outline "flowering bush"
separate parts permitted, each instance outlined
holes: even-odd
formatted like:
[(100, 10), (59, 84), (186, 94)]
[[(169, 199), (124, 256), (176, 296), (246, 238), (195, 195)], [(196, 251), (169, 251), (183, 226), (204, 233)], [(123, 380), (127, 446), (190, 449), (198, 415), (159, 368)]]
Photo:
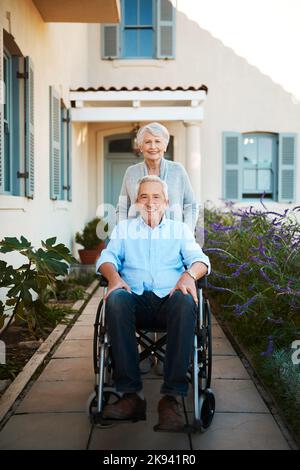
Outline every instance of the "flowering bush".
[(213, 269), (209, 284), (213, 297), (217, 299), (219, 307), (219, 313), (229, 320), (242, 337), (245, 344), (266, 348), (260, 352), (268, 356), (275, 347), (288, 347), (300, 334), (300, 225), (299, 221), (300, 206), (280, 213), (268, 211), (263, 204), (264, 210), (256, 210), (252, 207), (238, 210), (231, 208), (222, 211), (217, 209), (205, 210), (205, 252), (211, 257)]

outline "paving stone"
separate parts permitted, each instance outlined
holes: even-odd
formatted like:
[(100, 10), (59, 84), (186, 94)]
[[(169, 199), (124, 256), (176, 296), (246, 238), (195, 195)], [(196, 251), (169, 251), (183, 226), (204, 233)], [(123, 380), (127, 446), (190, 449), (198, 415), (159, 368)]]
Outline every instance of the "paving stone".
[(212, 381), (211, 387), (214, 393), (216, 401), (216, 412), (245, 412), (266, 413), (270, 413), (254, 384), (251, 380), (232, 380), (216, 379)]
[(153, 431), (153, 427), (158, 421), (157, 413), (147, 412), (147, 421), (140, 421), (136, 423), (119, 423), (109, 428), (105, 429), (94, 427), (90, 442), (89, 449), (94, 450), (114, 450), (118, 449), (123, 450), (127, 449), (136, 450), (142, 449), (149, 450), (157, 449), (170, 450), (185, 450), (190, 449), (188, 437), (186, 434), (170, 433), (158, 433)]
[(52, 359), (46, 367), (38, 379), (38, 381), (89, 381), (94, 380), (94, 373), (93, 368), (92, 361), (87, 360), (87, 358), (66, 358), (62, 359)]
[(248, 379), (250, 378), (248, 373), (243, 365), (241, 361), (238, 357), (230, 356), (216, 356), (213, 358), (212, 369), (212, 378), (235, 379)]
[(90, 424), (85, 413), (47, 413), (43, 414), (34, 414), (16, 415), (12, 416), (0, 434), (0, 449), (31, 450), (65, 450), (86, 449), (90, 431)]
[(212, 337), (215, 338), (226, 338), (226, 337), (220, 325), (216, 324), (212, 324)]
[(213, 338), (212, 346), (213, 356), (220, 355), (228, 355), (235, 356), (237, 355), (230, 343), (226, 338), (219, 338), (215, 337), (217, 338)]
[(81, 340), (72, 339), (74, 340), (65, 340), (58, 348), (54, 354), (52, 358), (67, 358), (86, 357), (92, 359), (93, 342), (89, 339)]
[[(211, 388), (215, 396), (216, 404), (216, 412), (229, 412), (236, 413), (240, 412), (247, 413), (245, 412), (254, 413), (270, 413), (266, 405), (262, 399), (255, 386), (251, 380), (242, 380), (214, 379), (212, 381)], [(194, 413), (193, 390), (190, 385), (188, 397), (185, 400), (185, 404), (187, 411)]]
[(63, 385), (59, 382), (37, 381), (32, 387), (16, 411), (16, 414), (24, 413), (53, 412), (85, 412), (88, 398), (94, 389), (94, 381), (64, 381)]
[(95, 318), (96, 318), (95, 314), (84, 314), (86, 315), (81, 315), (77, 321), (76, 322), (75, 326), (91, 326), (93, 327), (95, 322)]
[(192, 435), (193, 449), (198, 450), (287, 450), (289, 447), (280, 430), (273, 418), (271, 414), (241, 413), (216, 413), (210, 427), (205, 434)]
[(75, 325), (66, 337), (66, 340), (75, 339), (88, 339), (92, 340), (93, 338), (94, 330), (92, 325), (82, 325), (84, 326)]

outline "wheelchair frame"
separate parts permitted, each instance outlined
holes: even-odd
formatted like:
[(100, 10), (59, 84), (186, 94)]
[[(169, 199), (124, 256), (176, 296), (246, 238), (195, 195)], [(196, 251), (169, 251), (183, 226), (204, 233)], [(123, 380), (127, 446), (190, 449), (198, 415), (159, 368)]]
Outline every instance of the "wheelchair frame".
[[(202, 289), (208, 284), (205, 276), (196, 282), (198, 299), (197, 318), (195, 328), (194, 342), (190, 366), (187, 373), (187, 377), (193, 388), (193, 400), (194, 416), (193, 423), (185, 426), (184, 432), (192, 433), (199, 432), (205, 432), (209, 427), (213, 419), (215, 410), (215, 397), (210, 387), (212, 372), (212, 345), (211, 322), (211, 312), (208, 299), (204, 298)], [(105, 427), (112, 424), (120, 423), (125, 421), (107, 420), (102, 417), (102, 409), (109, 401), (111, 396), (120, 397), (114, 386), (111, 347), (105, 323), (105, 302), (102, 298), (98, 307), (94, 326), (93, 357), (95, 376), (95, 390), (90, 396), (87, 403), (87, 410), (91, 423)], [(139, 353), (140, 361), (151, 355), (156, 356), (158, 360), (164, 362), (164, 350), (167, 334), (155, 341), (149, 338), (144, 330), (137, 329), (137, 340), (139, 345), (143, 346), (143, 351)], [(107, 280), (101, 275), (100, 286), (104, 287), (104, 294), (108, 285)]]

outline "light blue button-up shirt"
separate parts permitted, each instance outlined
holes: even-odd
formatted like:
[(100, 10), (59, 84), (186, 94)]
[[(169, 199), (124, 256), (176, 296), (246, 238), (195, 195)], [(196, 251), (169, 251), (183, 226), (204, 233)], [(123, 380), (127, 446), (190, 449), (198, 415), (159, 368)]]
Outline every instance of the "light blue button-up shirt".
[(102, 252), (96, 264), (96, 272), (103, 263), (109, 262), (113, 264), (120, 275), (134, 293), (141, 295), (145, 290), (152, 291), (160, 298), (168, 295), (177, 282), (184, 271), (197, 261), (205, 263), (208, 267), (208, 274), (210, 270), (210, 264), (209, 260), (195, 240), (193, 234), (185, 223), (163, 218), (160, 224), (153, 229), (145, 223), (141, 216), (134, 219), (123, 220), (113, 230), (109, 244)]

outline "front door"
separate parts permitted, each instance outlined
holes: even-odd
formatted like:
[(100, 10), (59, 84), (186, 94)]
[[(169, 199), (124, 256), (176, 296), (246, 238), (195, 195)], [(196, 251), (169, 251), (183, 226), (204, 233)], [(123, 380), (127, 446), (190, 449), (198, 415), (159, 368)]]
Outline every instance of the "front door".
[[(130, 134), (123, 134), (121, 135), (115, 135), (106, 138), (104, 147), (105, 151), (105, 162), (104, 195), (105, 203), (111, 204), (116, 208), (121, 188), (123, 179), (126, 169), (130, 166), (143, 161), (142, 153), (138, 156), (132, 152), (132, 142)], [(172, 136), (166, 153), (164, 158), (173, 160), (173, 140)]]

